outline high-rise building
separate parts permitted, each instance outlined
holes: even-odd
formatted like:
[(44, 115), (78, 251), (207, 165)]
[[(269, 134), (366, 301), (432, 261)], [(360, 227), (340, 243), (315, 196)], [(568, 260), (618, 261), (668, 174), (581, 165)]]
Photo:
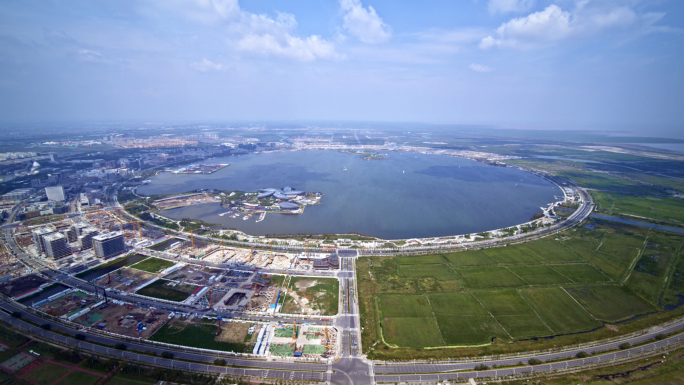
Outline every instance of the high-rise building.
[(118, 255), (126, 251), (124, 240), (123, 232), (117, 231), (95, 236), (92, 239), (92, 243), (97, 257), (105, 259)]
[(53, 227), (49, 226), (45, 226), (34, 230), (32, 230), (32, 238), (37, 250), (41, 253), (45, 253), (45, 247), (43, 237), (50, 234), (57, 232)]
[(62, 186), (54, 186), (52, 187), (46, 187), (45, 189), (47, 197), (49, 201), (64, 201), (65, 197), (64, 190)]
[(92, 240), (94, 236), (98, 235), (98, 233), (97, 229), (91, 227), (87, 227), (89, 228), (85, 228), (82, 232), (82, 235), (77, 238), (80, 240), (81, 245), (81, 249), (84, 250), (89, 249), (93, 247), (93, 243)]
[(71, 250), (67, 242), (67, 238), (63, 234), (57, 232), (43, 236), (45, 251), (47, 257), (53, 260), (58, 260), (65, 257), (69, 256), (71, 254)]

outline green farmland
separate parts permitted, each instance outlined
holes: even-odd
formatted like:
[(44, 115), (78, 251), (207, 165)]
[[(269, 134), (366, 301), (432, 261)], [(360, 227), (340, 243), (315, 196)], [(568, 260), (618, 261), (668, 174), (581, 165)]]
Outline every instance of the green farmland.
[[(579, 227), (552, 238), (517, 245), (421, 256), (359, 258), (357, 269), (364, 344), (371, 358), (424, 358), (486, 353), (493, 354), (550, 347), (609, 337), (617, 330), (628, 332), (657, 320), (668, 319), (677, 314), (684, 314), (684, 307), (668, 313), (663, 306), (679, 302), (678, 294), (684, 295), (684, 260), (678, 256), (684, 244), (684, 236), (650, 229), (591, 219), (592, 228)], [(620, 326), (607, 328), (606, 324), (618, 322)]]

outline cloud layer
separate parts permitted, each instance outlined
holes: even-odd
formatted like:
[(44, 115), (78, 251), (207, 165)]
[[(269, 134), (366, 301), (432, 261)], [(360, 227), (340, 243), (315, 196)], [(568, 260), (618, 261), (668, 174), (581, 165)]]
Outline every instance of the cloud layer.
[(374, 8), (370, 6), (364, 8), (359, 0), (339, 0), (340, 5), (343, 16), (343, 26), (349, 33), (357, 38), (362, 42), (372, 44), (386, 42), (392, 35), (392, 30), (390, 26), (385, 23), (377, 14)]

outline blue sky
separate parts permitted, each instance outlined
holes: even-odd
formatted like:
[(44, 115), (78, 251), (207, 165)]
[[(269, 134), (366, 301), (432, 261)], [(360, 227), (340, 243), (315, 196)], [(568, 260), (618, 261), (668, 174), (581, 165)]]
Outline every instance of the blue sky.
[(677, 0), (453, 0), (449, 1), (329, 0), (187, 0), (130, 0), (68, 1), (6, 0), (0, 3), (0, 121), (142, 120), (147, 121), (200, 120), (346, 120), (481, 124), (541, 128), (569, 128), (682, 127), (684, 115), (684, 2)]

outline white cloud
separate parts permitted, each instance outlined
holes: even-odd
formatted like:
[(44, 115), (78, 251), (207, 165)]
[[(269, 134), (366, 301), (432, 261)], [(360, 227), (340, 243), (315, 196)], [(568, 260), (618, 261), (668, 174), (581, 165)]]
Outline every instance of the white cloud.
[(303, 39), (286, 34), (279, 36), (268, 34), (251, 34), (242, 38), (237, 45), (239, 49), (265, 55), (274, 55), (287, 57), (302, 61), (311, 61), (320, 58), (329, 59), (342, 58), (335, 51), (334, 45), (318, 36), (313, 35)]
[(203, 58), (203, 60), (199, 62), (191, 63), (191, 67), (199, 71), (203, 72), (212, 71), (210, 70), (219, 71), (221, 70), (225, 67), (221, 64), (217, 63), (215, 63), (205, 58)]
[(493, 47), (528, 48), (545, 45), (572, 37), (586, 37), (606, 30), (630, 27), (638, 23), (639, 18), (633, 9), (625, 6), (587, 6), (588, 1), (577, 2), (577, 6), (572, 12), (566, 11), (554, 4), (541, 11), (532, 13), (527, 16), (513, 19), (501, 25), (494, 36), (490, 35), (482, 39), (479, 45), (481, 49), (488, 49)]
[(469, 65), (469, 69), (476, 72), (489, 72), (493, 70), (490, 67), (483, 65), (473, 63)]
[(515, 12), (523, 12), (529, 10), (534, 4), (536, 0), (488, 0), (488, 8), (489, 12), (493, 14), (498, 12), (502, 13)]
[[(196, 0), (192, 2), (173, 0), (165, 0), (164, 6), (175, 8), (180, 12), (194, 20), (207, 24), (224, 23), (226, 30), (226, 41), (237, 50), (267, 56), (280, 56), (302, 61), (309, 61), (317, 59), (334, 59), (344, 57), (335, 52), (335, 45), (319, 36), (297, 37), (295, 31), (297, 23), (293, 14), (278, 12), (275, 18), (265, 14), (257, 14), (245, 11), (241, 9), (237, 0)], [(200, 62), (195, 68), (217, 69)]]
[(368, 6), (367, 9), (363, 7), (360, 0), (339, 0), (340, 5), (343, 16), (343, 25), (346, 30), (361, 41), (365, 43), (380, 43), (389, 40), (392, 34), (392, 30), (390, 26), (385, 23), (377, 14), (375, 10), (372, 6)]

